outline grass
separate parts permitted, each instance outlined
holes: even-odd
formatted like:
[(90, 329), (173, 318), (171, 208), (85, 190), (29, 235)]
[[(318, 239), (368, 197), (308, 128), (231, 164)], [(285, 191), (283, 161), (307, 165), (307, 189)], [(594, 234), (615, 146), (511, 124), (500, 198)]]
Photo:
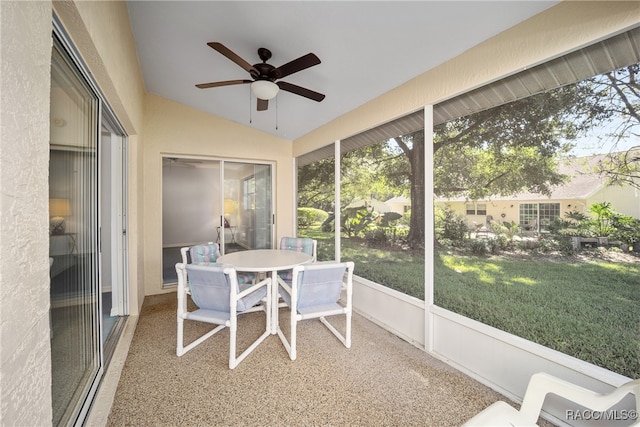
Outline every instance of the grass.
[(540, 344), (632, 378), (640, 378), (640, 267), (640, 263), (576, 262), (561, 262), (550, 260), (518, 260), (495, 257), (488, 258), (455, 256), (441, 253), (435, 259), (436, 286), (434, 292), (434, 300), (437, 305)]
[[(434, 262), (435, 289), (434, 300), (437, 305), (486, 324), (632, 378), (640, 378), (640, 276), (640, 263), (594, 261), (586, 262), (565, 261), (561, 258), (552, 259), (462, 256), (437, 250)], [(343, 238), (341, 246), (342, 259), (355, 261), (355, 274), (420, 299), (424, 299), (424, 256), (420, 254), (396, 250), (364, 247), (361, 240)], [(318, 239), (318, 260), (333, 260), (334, 246), (333, 235), (305, 229), (305, 235)]]

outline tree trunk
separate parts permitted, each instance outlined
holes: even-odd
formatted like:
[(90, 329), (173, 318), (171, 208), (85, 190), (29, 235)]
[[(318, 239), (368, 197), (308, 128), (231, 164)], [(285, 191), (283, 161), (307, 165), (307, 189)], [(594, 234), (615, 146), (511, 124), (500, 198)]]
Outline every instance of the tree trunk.
[(410, 173), (411, 193), (411, 207), (410, 228), (408, 238), (408, 242), (411, 247), (416, 249), (425, 247), (425, 189), (424, 185), (425, 177), (425, 150), (424, 131), (419, 131), (413, 135), (413, 145), (412, 150), (408, 153), (411, 169)]

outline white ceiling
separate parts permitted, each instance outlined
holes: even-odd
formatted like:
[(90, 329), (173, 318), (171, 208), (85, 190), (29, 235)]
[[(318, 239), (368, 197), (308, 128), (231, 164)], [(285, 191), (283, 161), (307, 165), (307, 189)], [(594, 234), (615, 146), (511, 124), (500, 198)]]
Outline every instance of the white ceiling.
[[(147, 91), (180, 103), (289, 140), (296, 139), (503, 31), (554, 5), (560, 1), (334, 1), (134, 1), (129, 0), (128, 7), (144, 82)], [(283, 91), (269, 103), (268, 111), (256, 112), (255, 97), (250, 98), (250, 84), (201, 89), (194, 87), (199, 83), (250, 78), (248, 72), (205, 44), (212, 41), (220, 42), (251, 64), (260, 63), (257, 48), (266, 47), (274, 53), (269, 63), (277, 67), (310, 52), (315, 53), (323, 63), (281, 79), (324, 94), (326, 98), (320, 103)]]

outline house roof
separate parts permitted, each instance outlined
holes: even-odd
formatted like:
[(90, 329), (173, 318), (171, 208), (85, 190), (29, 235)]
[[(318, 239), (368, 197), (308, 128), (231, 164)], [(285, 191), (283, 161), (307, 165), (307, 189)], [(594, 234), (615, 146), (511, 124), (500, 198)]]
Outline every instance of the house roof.
[(397, 203), (406, 204), (410, 204), (410, 200), (407, 197), (403, 196), (398, 196), (388, 199), (388, 200), (384, 202), (388, 204)]
[[(550, 196), (539, 193), (522, 192), (511, 196), (492, 196), (486, 199), (488, 200), (498, 201), (503, 200), (509, 201), (516, 200), (554, 200), (577, 199), (585, 199), (589, 197), (606, 186), (605, 179), (596, 172), (595, 169), (599, 162), (605, 158), (607, 154), (600, 154), (598, 155), (583, 157), (572, 157), (561, 160), (558, 167), (558, 172), (571, 177), (565, 184), (554, 187), (551, 192)], [(438, 201), (461, 202), (469, 200), (464, 197), (455, 197), (453, 198), (438, 198)]]
[(586, 199), (601, 189), (605, 186), (605, 182), (604, 178), (594, 171), (597, 164), (606, 156), (602, 154), (586, 157), (568, 158), (561, 161), (558, 168), (558, 172), (571, 177), (565, 184), (557, 186), (553, 188), (550, 196), (538, 193), (532, 193), (526, 192), (520, 193), (510, 199), (528, 200), (567, 199)]

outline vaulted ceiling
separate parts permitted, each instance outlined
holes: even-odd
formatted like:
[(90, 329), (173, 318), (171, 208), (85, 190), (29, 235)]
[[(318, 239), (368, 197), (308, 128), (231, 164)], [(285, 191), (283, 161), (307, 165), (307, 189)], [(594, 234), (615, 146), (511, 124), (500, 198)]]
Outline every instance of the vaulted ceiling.
[[(509, 28), (554, 5), (560, 1), (285, 1), (139, 1), (127, 2), (146, 91), (235, 122), (290, 140), (294, 140)], [(277, 67), (310, 52), (315, 53), (321, 60), (320, 64), (290, 75), (281, 80), (327, 95), (321, 103), (284, 91), (271, 101), (267, 111), (256, 111), (256, 99), (250, 93), (250, 84), (198, 89), (195, 85), (200, 83), (251, 78), (248, 72), (209, 46), (207, 42), (220, 42), (251, 65), (261, 62), (256, 51), (261, 47), (269, 48), (274, 56), (267, 62)]]

